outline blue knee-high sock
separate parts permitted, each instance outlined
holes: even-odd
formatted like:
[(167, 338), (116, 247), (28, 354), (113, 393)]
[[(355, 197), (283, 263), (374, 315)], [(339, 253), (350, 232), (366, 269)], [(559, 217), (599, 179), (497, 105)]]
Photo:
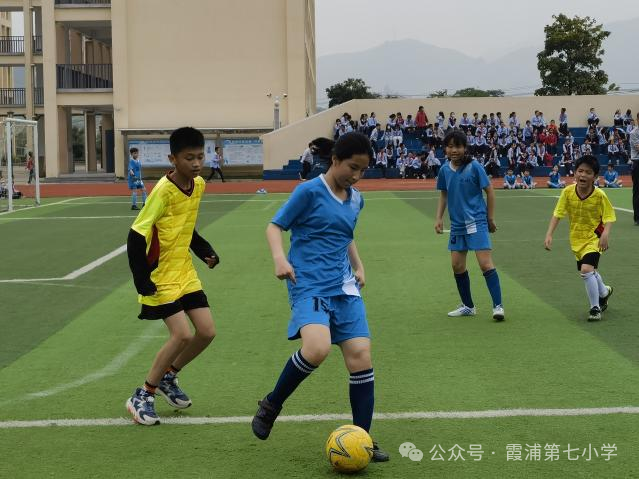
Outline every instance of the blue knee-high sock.
[(369, 432), (372, 420), (374, 405), (374, 373), (372, 368), (366, 370), (350, 374), (349, 388), (349, 392), (353, 418), (353, 424), (362, 428)]
[(466, 306), (471, 308), (475, 306), (474, 305), (471, 295), (470, 285), (470, 281), (468, 271), (464, 271), (463, 273), (458, 274), (456, 273), (454, 274), (458, 290), (462, 303)]
[(501, 288), (498, 274), (495, 268), (494, 268), (483, 273), (488, 288), (493, 302), (493, 307), (500, 305), (502, 305)]
[(142, 200), (143, 204), (146, 202), (147, 196), (146, 190), (143, 189), (142, 192)]
[(316, 368), (302, 357), (301, 350), (297, 350), (288, 360), (279, 378), (273, 391), (267, 395), (267, 399), (276, 405), (281, 407), (287, 398), (292, 394), (302, 381), (308, 377)]
[(134, 189), (131, 194), (132, 205), (137, 205), (137, 193)]

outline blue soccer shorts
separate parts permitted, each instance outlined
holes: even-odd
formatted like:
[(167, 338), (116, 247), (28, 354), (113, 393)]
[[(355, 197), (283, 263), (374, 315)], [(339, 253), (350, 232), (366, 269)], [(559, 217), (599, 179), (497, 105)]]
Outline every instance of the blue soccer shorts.
[(457, 235), (451, 233), (449, 240), (448, 247), (449, 251), (466, 251), (491, 250), (492, 248), (490, 237), (488, 231), (477, 231), (479, 232), (468, 234), (461, 234)]
[(327, 326), (330, 330), (332, 344), (337, 344), (349, 339), (360, 337), (370, 337), (364, 302), (360, 296), (341, 295), (328, 297), (313, 297), (302, 299), (294, 303), (291, 308), (292, 312), (288, 327), (288, 340), (300, 339), (300, 331), (303, 326), (310, 324), (318, 324)]

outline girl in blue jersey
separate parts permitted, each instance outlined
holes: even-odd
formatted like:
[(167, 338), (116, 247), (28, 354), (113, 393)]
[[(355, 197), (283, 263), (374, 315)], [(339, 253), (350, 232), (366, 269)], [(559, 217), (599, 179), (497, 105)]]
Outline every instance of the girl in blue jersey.
[[(467, 154), (466, 135), (456, 130), (447, 134), (444, 140), (446, 154), (449, 159), (440, 170), (437, 185), (440, 195), (436, 214), (435, 231), (439, 234), (443, 233), (443, 215), (448, 205), (451, 224), (450, 236), (448, 248), (451, 252), (452, 267), (462, 303), (457, 309), (448, 313), (450, 317), (467, 316), (474, 316), (476, 311), (471, 295), (469, 275), (466, 266), (466, 258), (469, 250), (474, 251), (486, 281), (493, 303), (493, 318), (497, 321), (504, 321), (504, 315), (499, 278), (491, 257), (491, 244), (489, 233), (495, 232), (497, 228), (494, 222), (494, 192), (489, 179), (482, 167)], [(482, 190), (486, 192), (487, 202), (483, 199)]]
[[(353, 238), (358, 216), (363, 206), (363, 199), (359, 191), (352, 187), (362, 176), (368, 166), (373, 154), (369, 139), (360, 133), (349, 133), (340, 137), (334, 145), (328, 139), (323, 142), (313, 141), (322, 149), (332, 151), (330, 166), (326, 173), (298, 186), (268, 225), (266, 233), (275, 266), (275, 274), (278, 279), (287, 280), (288, 292), (292, 313), (288, 328), (288, 339), (302, 339), (302, 347), (289, 358), (272, 392), (259, 402), (259, 408), (252, 422), (253, 433), (260, 439), (267, 439), (284, 402), (294, 391), (326, 358), (333, 344), (339, 345), (350, 373), (350, 399), (354, 424), (368, 431), (371, 425), (374, 402), (374, 376), (370, 351), (370, 337), (364, 304), (359, 292), (365, 283), (365, 272)], [(282, 231), (291, 231), (290, 250), (287, 257), (283, 250)], [(387, 461), (389, 456), (374, 443), (373, 461)]]

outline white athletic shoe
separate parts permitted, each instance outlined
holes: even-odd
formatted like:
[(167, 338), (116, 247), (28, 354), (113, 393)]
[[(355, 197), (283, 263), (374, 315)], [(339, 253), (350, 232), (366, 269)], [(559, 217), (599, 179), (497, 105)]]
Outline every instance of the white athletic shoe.
[(505, 319), (504, 310), (502, 305), (498, 305), (493, 308), (493, 318), (497, 321), (502, 321)]
[(471, 316), (475, 316), (476, 314), (476, 308), (474, 307), (471, 308), (466, 306), (462, 303), (458, 308), (453, 311), (449, 312), (448, 315), (450, 317)]

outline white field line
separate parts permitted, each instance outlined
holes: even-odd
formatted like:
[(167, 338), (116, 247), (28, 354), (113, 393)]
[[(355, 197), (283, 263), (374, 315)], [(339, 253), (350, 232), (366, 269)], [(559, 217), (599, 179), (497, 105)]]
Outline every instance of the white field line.
[[(448, 419), (480, 419), (518, 417), (555, 417), (609, 415), (618, 414), (639, 414), (639, 407), (604, 407), (600, 408), (550, 409), (511, 409), (468, 411), (403, 412), (395, 413), (375, 413), (374, 420), (425, 420)], [(60, 419), (21, 421), (0, 421), (0, 429), (51, 427), (129, 426), (134, 425), (130, 419), (118, 418), (105, 418), (101, 419)], [(162, 423), (176, 425), (208, 425), (231, 424), (243, 424), (251, 422), (253, 416), (231, 416), (227, 417), (167, 417), (161, 419)], [(323, 414), (319, 415), (302, 415), (282, 416), (278, 417), (278, 422), (289, 422), (352, 421), (352, 414)]]
[[(68, 199), (56, 202), (44, 204), (37, 207), (39, 209), (47, 207), (61, 204), (77, 200), (91, 198), (89, 197), (79, 197), (75, 198), (68, 198)], [(0, 213), (0, 215), (5, 215), (15, 213), (21, 211), (19, 210), (16, 210), (12, 211), (8, 211)]]
[[(127, 348), (112, 359), (106, 366), (83, 377), (67, 383), (60, 384), (49, 389), (26, 394), (20, 401), (25, 401), (40, 398), (48, 397), (68, 390), (77, 388), (89, 383), (97, 381), (109, 376), (115, 375), (135, 356), (140, 352), (145, 345), (158, 335), (148, 334), (156, 329), (160, 323), (156, 322), (150, 322), (141, 335), (131, 342)], [(0, 405), (9, 403), (14, 401), (2, 401)]]
[(616, 210), (631, 213), (633, 213), (633, 210), (619, 207), (612, 207)]
[(53, 281), (66, 281), (75, 279), (84, 274), (96, 268), (115, 257), (125, 252), (127, 247), (126, 243), (115, 250), (72, 272), (63, 277), (51, 278), (14, 279), (10, 279), (0, 280), (0, 283), (21, 283), (30, 282)]
[(0, 220), (14, 221), (29, 220), (82, 220), (105, 219), (133, 219), (137, 216), (129, 215), (121, 215), (119, 216), (53, 216), (31, 217), (7, 218), (0, 218)]

